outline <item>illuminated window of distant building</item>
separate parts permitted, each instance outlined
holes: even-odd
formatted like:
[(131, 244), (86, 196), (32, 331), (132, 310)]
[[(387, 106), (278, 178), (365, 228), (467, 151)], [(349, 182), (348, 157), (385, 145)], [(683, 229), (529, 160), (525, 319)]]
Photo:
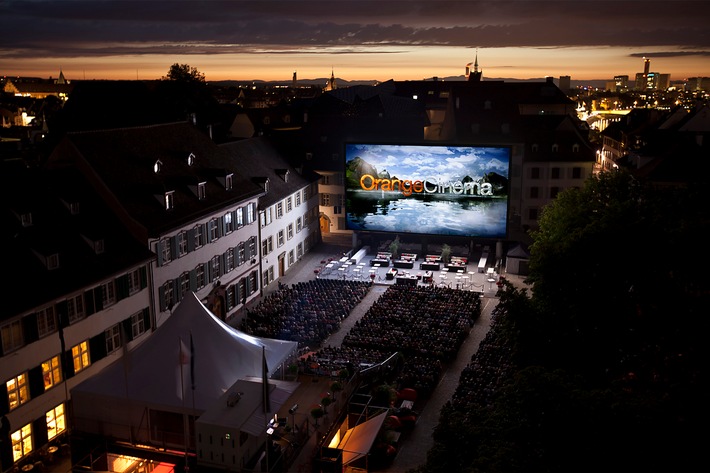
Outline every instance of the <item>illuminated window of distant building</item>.
[(31, 453), (33, 449), (32, 442), (32, 431), (31, 424), (27, 424), (11, 434), (11, 438), (13, 455), (13, 461), (16, 462)]
[(90, 365), (89, 348), (87, 341), (84, 341), (71, 348), (72, 353), (72, 357), (74, 369), (74, 373), (77, 373), (86, 368)]
[(23, 404), (24, 404), (30, 400), (27, 373), (23, 373), (6, 381), (6, 387), (8, 395), (9, 409), (13, 410)]
[(53, 439), (66, 430), (65, 411), (63, 402), (46, 413), (46, 421), (48, 436), (48, 441)]
[(55, 386), (62, 381), (61, 362), (60, 356), (58, 355), (42, 363), (42, 370), (43, 374), (44, 386), (45, 391)]
[(40, 338), (44, 337), (50, 334), (55, 332), (57, 329), (57, 323), (55, 311), (53, 305), (45, 308), (37, 312), (37, 322), (38, 334)]
[(107, 355), (117, 350), (121, 347), (121, 333), (120, 326), (121, 325), (117, 324), (104, 331), (105, 338), (106, 344), (106, 349)]

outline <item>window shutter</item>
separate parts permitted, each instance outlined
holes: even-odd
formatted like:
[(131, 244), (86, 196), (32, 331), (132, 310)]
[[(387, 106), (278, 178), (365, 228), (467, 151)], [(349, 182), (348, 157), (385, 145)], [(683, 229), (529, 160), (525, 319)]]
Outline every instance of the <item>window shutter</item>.
[(174, 236), (170, 238), (171, 244), (170, 246), (171, 250), (171, 259), (175, 261), (178, 257), (178, 240), (177, 236)]
[(125, 274), (120, 276), (115, 279), (116, 289), (116, 293), (117, 301), (124, 299), (129, 296), (128, 283), (128, 276), (129, 275)]
[(37, 365), (28, 371), (28, 384), (30, 396), (30, 399), (34, 399), (44, 393), (44, 382), (41, 365)]
[(155, 247), (155, 252), (157, 256), (157, 264), (159, 267), (163, 265), (163, 257), (162, 255), (164, 244), (162, 241), (157, 241)]
[(102, 290), (100, 286), (95, 288), (94, 289), (94, 303), (96, 312), (103, 310), (103, 303)]
[(190, 286), (190, 290), (194, 292), (197, 290), (197, 286), (196, 271), (195, 269), (191, 269), (189, 273)]
[(9, 412), (9, 401), (6, 384), (4, 382), (0, 384), (0, 415), (3, 416)]
[(67, 311), (67, 300), (59, 302), (55, 305), (55, 309), (57, 317), (57, 321), (58, 329), (64, 328), (68, 326), (69, 324), (68, 316)]
[(97, 361), (106, 357), (106, 339), (105, 332), (102, 332), (89, 339), (89, 351), (92, 363)]
[(176, 303), (181, 301), (182, 297), (180, 289), (180, 277), (177, 278), (172, 280), (173, 293), (175, 297)]
[(143, 316), (144, 324), (146, 332), (150, 330), (152, 327), (150, 314), (149, 307), (148, 309), (147, 307), (143, 309)]
[(124, 338), (122, 342), (124, 343), (128, 343), (133, 340), (132, 325), (131, 319), (130, 317), (120, 322), (122, 334)]
[(192, 252), (195, 248), (195, 245), (196, 229), (194, 228), (187, 231), (187, 248), (188, 252)]
[(33, 313), (23, 317), (22, 322), (23, 328), (24, 342), (26, 345), (39, 339), (38, 333), (37, 318), (36, 313)]
[(46, 419), (44, 416), (40, 416), (32, 422), (32, 434), (34, 443), (38, 446), (45, 445), (48, 441), (48, 432), (47, 428)]
[(148, 281), (147, 280), (147, 270), (146, 266), (142, 266), (139, 271), (140, 285), (141, 289), (145, 289), (147, 286)]
[(85, 310), (87, 317), (95, 313), (96, 311), (94, 300), (94, 290), (89, 290), (84, 293)]
[(159, 303), (160, 311), (163, 312), (167, 310), (166, 304), (165, 301), (165, 293), (164, 286), (162, 285), (158, 288), (159, 296)]

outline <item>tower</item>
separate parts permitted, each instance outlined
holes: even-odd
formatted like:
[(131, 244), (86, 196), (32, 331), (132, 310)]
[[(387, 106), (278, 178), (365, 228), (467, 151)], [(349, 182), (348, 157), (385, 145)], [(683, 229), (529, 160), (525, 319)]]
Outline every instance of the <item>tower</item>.
[[(479, 65), (478, 64), (477, 53), (476, 53), (473, 71), (468, 75), (468, 81), (471, 82), (481, 82), (482, 72), (478, 70)], [(468, 70), (468, 66), (467, 64), (467, 68)]]

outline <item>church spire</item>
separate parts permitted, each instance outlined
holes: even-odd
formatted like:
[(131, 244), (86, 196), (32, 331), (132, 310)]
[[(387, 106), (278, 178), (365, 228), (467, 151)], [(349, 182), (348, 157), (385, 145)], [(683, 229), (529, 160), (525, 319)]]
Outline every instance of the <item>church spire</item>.
[(478, 56), (478, 51), (477, 49), (476, 53), (473, 71), (469, 74), (468, 81), (471, 82), (480, 82), (480, 81), (482, 77), (482, 71), (479, 71)]

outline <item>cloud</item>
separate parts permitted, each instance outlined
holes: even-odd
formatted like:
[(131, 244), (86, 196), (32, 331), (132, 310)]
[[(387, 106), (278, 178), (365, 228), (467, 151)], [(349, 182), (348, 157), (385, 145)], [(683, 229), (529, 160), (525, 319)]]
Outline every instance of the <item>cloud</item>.
[[(647, 48), (650, 43), (662, 54), (705, 56), (710, 48), (710, 32), (706, 24), (710, 15), (710, 2), (686, 1), (609, 1), (591, 0), (584, 2), (554, 1), (452, 1), (443, 0), (413, 1), (369, 1), (333, 0), (327, 3), (320, 1), (196, 1), (50, 0), (20, 1), (10, 0), (0, 3), (0, 31), (5, 59), (27, 57), (145, 55), (263, 53), (287, 54), (298, 53), (358, 54), (385, 46), (406, 49), (425, 46), (500, 47), (522, 47), (622, 46)], [(682, 53), (663, 52), (668, 48), (685, 49)]]

